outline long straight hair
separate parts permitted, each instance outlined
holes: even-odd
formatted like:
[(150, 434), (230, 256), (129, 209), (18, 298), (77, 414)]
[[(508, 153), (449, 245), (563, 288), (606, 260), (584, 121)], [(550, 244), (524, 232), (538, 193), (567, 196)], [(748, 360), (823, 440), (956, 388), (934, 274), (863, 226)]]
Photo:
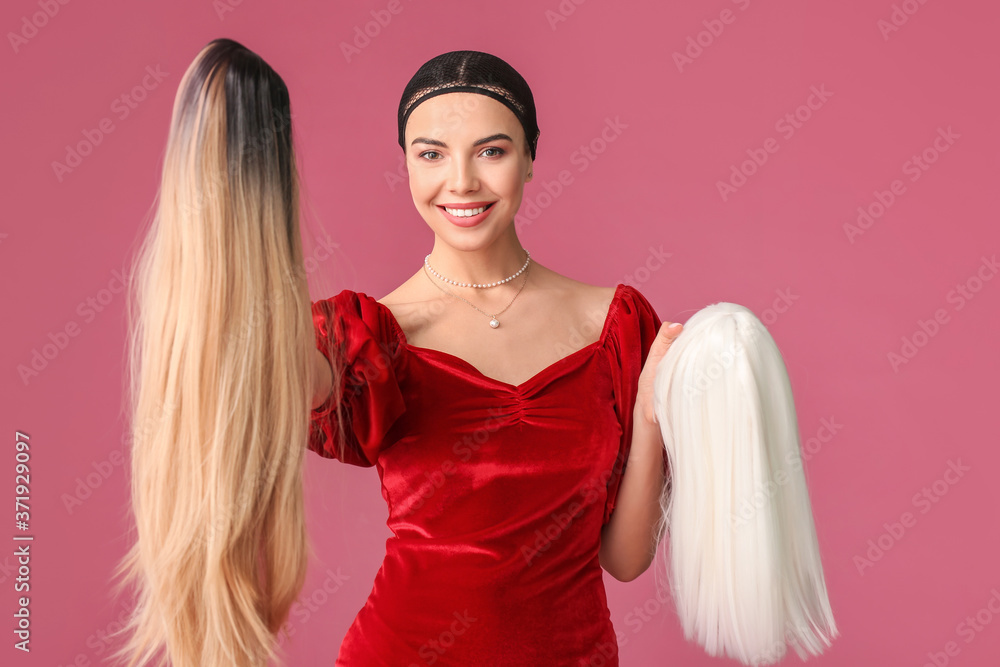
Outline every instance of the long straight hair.
[(714, 656), (725, 655), (751, 665), (772, 664), (782, 658), (789, 643), (801, 658), (821, 653), (838, 633), (829, 603), (800, 451), (798, 428), (790, 382), (779, 349), (762, 323), (745, 306), (717, 302), (692, 315), (657, 367), (654, 382), (654, 409), (668, 457), (670, 477), (661, 497), (660, 541), (669, 530), (670, 557), (665, 569), (684, 635)]
[(133, 584), (138, 595), (125, 628), (129, 640), (112, 656), (145, 666), (159, 654), (158, 666), (262, 666), (279, 654), (274, 641), (304, 583), (311, 547), (306, 535), (302, 476), (314, 379), (311, 353), (316, 344), (299, 230), (299, 180), (293, 148), (289, 94), (280, 76), (259, 56), (233, 40), (217, 38), (204, 47), (184, 74), (176, 95), (155, 214), (129, 275), (128, 401), (129, 405), (131, 504), (136, 540), (113, 574), (125, 575), (117, 590)]

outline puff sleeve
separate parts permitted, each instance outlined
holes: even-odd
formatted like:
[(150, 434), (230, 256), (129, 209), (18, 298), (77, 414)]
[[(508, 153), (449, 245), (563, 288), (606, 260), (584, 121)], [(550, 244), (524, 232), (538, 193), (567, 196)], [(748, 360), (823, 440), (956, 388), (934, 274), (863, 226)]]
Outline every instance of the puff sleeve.
[(373, 467), (385, 443), (386, 435), (406, 408), (397, 379), (397, 367), (401, 352), (401, 342), (394, 332), (392, 322), (377, 301), (369, 296), (349, 290), (344, 290), (334, 297), (314, 302), (312, 308), (317, 347), (335, 369), (340, 364), (341, 416), (344, 420), (345, 442), (340, 441), (337, 420), (336, 392), (332, 392), (324, 404), (312, 410), (308, 448), (326, 458), (334, 458), (346, 463), (363, 467)]
[[(634, 287), (627, 285), (616, 315), (614, 326), (609, 332), (609, 345), (606, 350), (611, 357), (610, 362), (614, 392), (614, 405), (621, 428), (621, 440), (618, 453), (607, 487), (607, 498), (602, 526), (608, 523), (613, 511), (621, 478), (624, 474), (631, 446), (633, 414), (637, 393), (639, 377), (651, 346), (661, 326), (661, 322), (649, 301)], [(667, 455), (664, 447), (663, 456), (664, 475), (668, 472)]]

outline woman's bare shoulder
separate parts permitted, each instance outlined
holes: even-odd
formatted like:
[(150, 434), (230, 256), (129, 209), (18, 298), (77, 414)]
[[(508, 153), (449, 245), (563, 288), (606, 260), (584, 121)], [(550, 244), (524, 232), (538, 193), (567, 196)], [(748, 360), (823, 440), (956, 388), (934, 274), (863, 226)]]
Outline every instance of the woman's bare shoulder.
[(421, 328), (429, 321), (428, 313), (437, 311), (433, 299), (438, 295), (422, 289), (419, 280), (423, 280), (418, 273), (376, 301), (389, 309), (399, 326), (403, 329), (408, 340), (418, 335)]
[(604, 313), (608, 311), (617, 291), (617, 284), (609, 287), (589, 284), (557, 273), (547, 269), (541, 283), (541, 289), (548, 293), (546, 300), (556, 309), (567, 308), (574, 312), (593, 313)]

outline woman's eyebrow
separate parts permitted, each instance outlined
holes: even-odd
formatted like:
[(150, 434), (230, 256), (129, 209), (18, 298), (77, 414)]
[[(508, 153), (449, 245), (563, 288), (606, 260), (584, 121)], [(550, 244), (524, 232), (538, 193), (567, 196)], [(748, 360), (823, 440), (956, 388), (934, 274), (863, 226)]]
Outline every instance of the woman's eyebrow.
[(513, 140), (507, 135), (503, 133), (498, 133), (493, 135), (480, 139), (474, 142), (473, 146), (478, 146), (482, 144), (491, 142), (502, 139), (509, 141), (513, 144)]
[[(512, 139), (507, 135), (503, 133), (499, 133), (477, 140), (473, 144), (473, 146), (478, 146), (482, 144), (498, 140), (506, 140), (512, 143), (514, 143)], [(443, 147), (447, 148), (447, 144), (438, 140), (422, 137), (413, 138), (411, 145), (419, 143)]]
[(438, 146), (443, 147), (447, 147), (445, 143), (440, 141), (428, 138), (418, 137), (411, 142), (411, 146), (412, 145), (419, 143)]

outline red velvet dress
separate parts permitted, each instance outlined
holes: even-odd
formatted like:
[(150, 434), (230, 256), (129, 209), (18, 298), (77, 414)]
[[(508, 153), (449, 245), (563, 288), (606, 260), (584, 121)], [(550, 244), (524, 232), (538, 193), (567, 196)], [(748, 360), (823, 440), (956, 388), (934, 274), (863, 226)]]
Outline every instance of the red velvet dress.
[(321, 456), (360, 466), (376, 466), (388, 508), (386, 554), (369, 597), (343, 639), (336, 664), (349, 667), (470, 666), (618, 666), (618, 644), (610, 617), (598, 555), (602, 526), (609, 521), (630, 443), (638, 376), (661, 323), (649, 302), (633, 286), (618, 284), (598, 341), (568, 354), (517, 386), (485, 376), (467, 361), (443, 351), (409, 345), (390, 310), (370, 296), (348, 290), (312, 304), (318, 347), (330, 335), (342, 348), (344, 412), (350, 417), (345, 456), (337, 455), (334, 399), (313, 411), (309, 447)]

